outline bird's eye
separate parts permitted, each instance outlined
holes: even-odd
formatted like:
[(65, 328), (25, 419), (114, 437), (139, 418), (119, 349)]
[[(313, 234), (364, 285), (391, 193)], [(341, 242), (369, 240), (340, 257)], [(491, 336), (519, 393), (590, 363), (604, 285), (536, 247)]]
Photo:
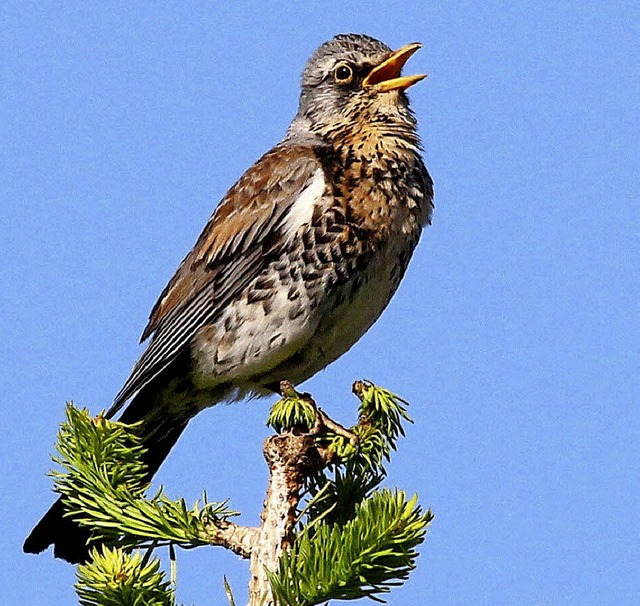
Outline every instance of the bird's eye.
[(337, 83), (342, 85), (350, 83), (353, 79), (354, 74), (353, 69), (349, 64), (345, 62), (340, 62), (334, 69), (334, 78)]

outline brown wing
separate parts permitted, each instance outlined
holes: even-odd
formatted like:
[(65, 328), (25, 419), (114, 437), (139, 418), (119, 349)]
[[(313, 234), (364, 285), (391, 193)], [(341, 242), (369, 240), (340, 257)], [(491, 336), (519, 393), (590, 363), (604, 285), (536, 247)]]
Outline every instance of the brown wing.
[(208, 222), (193, 249), (182, 262), (152, 310), (149, 322), (142, 336), (142, 341), (152, 336), (150, 344), (134, 367), (129, 378), (118, 395), (108, 415), (113, 416), (131, 396), (156, 377), (182, 352), (199, 329), (214, 320), (229, 302), (246, 288), (264, 268), (268, 252), (272, 256), (284, 244), (287, 216), (298, 198), (311, 184), (321, 166), (311, 147), (279, 146), (269, 152), (250, 168), (228, 192)]

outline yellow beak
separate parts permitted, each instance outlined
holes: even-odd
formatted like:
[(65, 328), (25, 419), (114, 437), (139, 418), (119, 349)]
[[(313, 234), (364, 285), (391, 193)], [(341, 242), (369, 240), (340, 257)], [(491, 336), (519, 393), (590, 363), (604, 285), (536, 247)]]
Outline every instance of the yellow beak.
[(407, 76), (399, 76), (404, 65), (411, 55), (421, 48), (422, 43), (411, 43), (400, 48), (384, 61), (373, 69), (363, 81), (363, 87), (374, 87), (375, 92), (384, 92), (394, 90), (405, 90), (414, 84), (425, 78), (426, 74), (422, 74)]

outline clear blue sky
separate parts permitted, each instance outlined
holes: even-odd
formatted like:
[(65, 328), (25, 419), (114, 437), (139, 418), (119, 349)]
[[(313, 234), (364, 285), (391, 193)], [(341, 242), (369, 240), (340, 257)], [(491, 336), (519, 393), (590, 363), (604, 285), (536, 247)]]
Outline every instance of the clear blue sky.
[[(390, 468), (389, 483), (415, 493), (437, 514), (410, 582), (388, 599), (390, 604), (559, 606), (578, 604), (622, 606), (640, 603), (639, 310), (640, 291), (638, 2), (390, 2), (244, 3), (184, 2), (139, 3), (101, 2), (5, 2), (0, 9), (0, 196), (2, 212), (0, 318), (1, 418), (0, 573), (5, 604), (73, 604), (74, 568), (50, 557), (21, 555), (21, 541), (51, 501), (46, 471), (65, 400), (71, 399), (96, 411), (108, 406), (140, 352), (137, 342), (152, 304), (224, 192), (247, 167), (282, 136), (296, 110), (299, 73), (314, 48), (338, 32), (366, 32), (394, 46), (421, 40), (425, 48), (411, 59), (411, 69), (430, 76), (410, 91), (436, 188), (436, 211), (400, 290), (385, 315), (351, 352), (305, 385), (329, 411), (349, 423), (356, 405), (348, 390), (353, 379), (370, 378), (410, 399), (414, 421)], [(269, 401), (209, 409), (194, 421), (158, 477), (169, 493), (195, 500), (205, 487), (212, 498), (229, 498), (247, 523), (256, 523), (266, 476), (260, 453)], [(248, 576), (245, 563), (214, 548), (180, 554), (178, 599), (185, 604), (225, 604), (221, 575), (227, 574), (242, 604)]]

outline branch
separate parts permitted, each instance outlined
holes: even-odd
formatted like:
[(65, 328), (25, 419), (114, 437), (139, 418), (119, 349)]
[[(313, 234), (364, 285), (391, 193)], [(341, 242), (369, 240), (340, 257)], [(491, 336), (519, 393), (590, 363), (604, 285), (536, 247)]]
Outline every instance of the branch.
[(243, 526), (224, 520), (211, 520), (205, 526), (205, 530), (202, 534), (202, 539), (205, 544), (225, 547), (241, 557), (246, 559), (251, 556), (252, 546), (256, 543), (258, 535), (259, 528)]

